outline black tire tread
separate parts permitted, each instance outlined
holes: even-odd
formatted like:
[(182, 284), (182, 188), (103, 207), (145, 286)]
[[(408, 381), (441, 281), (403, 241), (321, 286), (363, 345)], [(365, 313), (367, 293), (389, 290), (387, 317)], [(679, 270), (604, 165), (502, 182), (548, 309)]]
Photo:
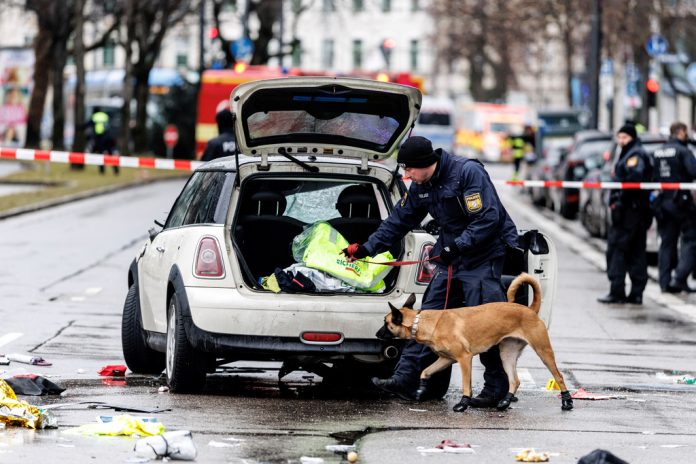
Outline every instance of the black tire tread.
[(146, 343), (140, 320), (139, 307), (137, 303), (138, 293), (136, 284), (133, 284), (129, 289), (124, 303), (121, 332), (123, 354), (127, 366), (133, 373), (142, 374), (150, 374), (154, 375), (159, 374), (164, 370), (165, 364), (165, 355), (150, 348)]
[(190, 345), (187, 338), (181, 314), (179, 310), (179, 303), (176, 294), (171, 296), (175, 303), (176, 319), (175, 336), (176, 340), (175, 347), (173, 372), (171, 378), (168, 378), (169, 389), (174, 393), (200, 393), (204, 388), (206, 381), (206, 372), (204, 360)]

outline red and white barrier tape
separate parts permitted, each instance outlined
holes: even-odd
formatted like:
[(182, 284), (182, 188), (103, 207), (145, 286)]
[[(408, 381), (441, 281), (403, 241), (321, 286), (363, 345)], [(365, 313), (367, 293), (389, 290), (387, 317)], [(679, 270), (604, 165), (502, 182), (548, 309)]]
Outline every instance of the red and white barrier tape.
[(594, 182), (572, 181), (546, 181), (524, 180), (493, 180), (494, 184), (499, 185), (506, 185), (526, 187), (557, 188), (592, 189), (629, 189), (652, 190), (696, 190), (696, 183), (671, 183), (649, 182), (637, 183), (639, 182)]
[(58, 151), (54, 151), (0, 147), (0, 159), (32, 160), (37, 161), (47, 161), (61, 163), (67, 163), (91, 165), (118, 166), (122, 167), (193, 171), (204, 163), (199, 161), (141, 157), (119, 156), (85, 153)]
[[(0, 159), (32, 160), (91, 165), (117, 166), (124, 167), (193, 171), (205, 163), (199, 161), (144, 157), (117, 156), (87, 153), (42, 150), (0, 147)], [(696, 183), (654, 183), (612, 182), (554, 181), (515, 180), (492, 180), (497, 185), (506, 185), (526, 187), (591, 189), (630, 189), (653, 190), (696, 190)]]

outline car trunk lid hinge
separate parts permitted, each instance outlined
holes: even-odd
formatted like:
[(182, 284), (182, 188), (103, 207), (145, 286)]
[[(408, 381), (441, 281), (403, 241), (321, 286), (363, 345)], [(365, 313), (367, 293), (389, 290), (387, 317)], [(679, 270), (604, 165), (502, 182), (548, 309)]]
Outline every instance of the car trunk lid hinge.
[(370, 171), (368, 165), (368, 155), (364, 153), (361, 157), (361, 165), (358, 169), (358, 173), (362, 175), (368, 175)]

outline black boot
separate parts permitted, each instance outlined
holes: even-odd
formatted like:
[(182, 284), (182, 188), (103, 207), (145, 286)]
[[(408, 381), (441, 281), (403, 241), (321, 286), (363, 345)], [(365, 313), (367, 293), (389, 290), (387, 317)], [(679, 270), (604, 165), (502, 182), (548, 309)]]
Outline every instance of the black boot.
[(411, 401), (414, 400), (414, 394), (411, 389), (399, 380), (398, 378), (392, 377), (385, 379), (380, 379), (374, 376), (371, 380), (376, 387), (383, 391), (394, 394), (403, 399)]
[(610, 293), (602, 297), (598, 298), (597, 297), (597, 301), (604, 304), (621, 304), (626, 302), (626, 298), (621, 296), (617, 296)]
[(496, 405), (496, 408), (500, 411), (507, 409), (510, 405), (514, 397), (513, 393), (508, 392), (504, 398)]
[(453, 411), (457, 412), (461, 412), (465, 411), (468, 407), (472, 398), (469, 396), (462, 396), (462, 397), (459, 403), (458, 403), (453, 407)]
[(561, 391), (562, 406), (562, 410), (572, 410), (573, 408), (573, 401), (571, 395), (568, 391), (563, 391), (562, 393)]

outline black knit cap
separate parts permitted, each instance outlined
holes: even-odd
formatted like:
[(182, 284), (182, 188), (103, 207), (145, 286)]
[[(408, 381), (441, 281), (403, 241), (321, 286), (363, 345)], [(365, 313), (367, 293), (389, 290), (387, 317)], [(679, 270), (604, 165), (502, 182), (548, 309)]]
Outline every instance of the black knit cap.
[(637, 132), (635, 126), (632, 124), (625, 124), (616, 132), (619, 133), (624, 133), (635, 139), (637, 138)]
[(438, 154), (434, 152), (431, 141), (426, 138), (418, 136), (414, 136), (409, 138), (403, 143), (398, 152), (397, 158), (397, 162), (404, 167), (419, 168), (424, 168), (430, 166), (439, 160)]

